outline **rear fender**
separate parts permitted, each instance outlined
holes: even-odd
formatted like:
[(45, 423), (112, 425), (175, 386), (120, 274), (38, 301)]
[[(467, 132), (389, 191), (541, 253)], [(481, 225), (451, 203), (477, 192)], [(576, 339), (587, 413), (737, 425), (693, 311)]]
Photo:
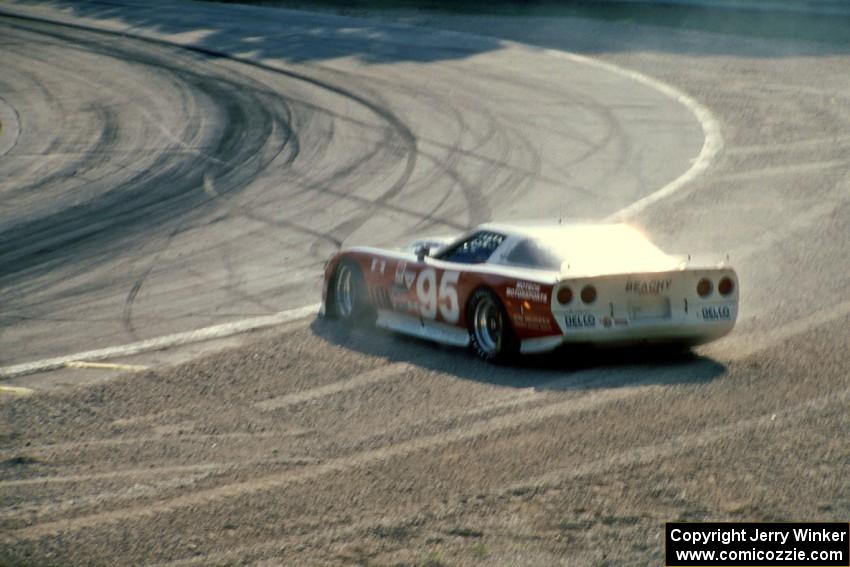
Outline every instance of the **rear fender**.
[(467, 304), (463, 312), (465, 317), (463, 324), (468, 328), (469, 323), (466, 317), (471, 307), (468, 300), (478, 288), (487, 288), (494, 292), (501, 302), (507, 314), (513, 331), (520, 340), (530, 338), (560, 334), (557, 323), (553, 317), (550, 305), (550, 299), (553, 287), (551, 284), (539, 283), (507, 276), (492, 274), (480, 274), (466, 296)]

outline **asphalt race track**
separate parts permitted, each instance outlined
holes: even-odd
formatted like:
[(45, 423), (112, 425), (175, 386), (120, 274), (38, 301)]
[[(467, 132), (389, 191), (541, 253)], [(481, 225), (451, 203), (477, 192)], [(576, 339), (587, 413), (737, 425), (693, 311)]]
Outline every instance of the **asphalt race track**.
[(455, 233), (488, 219), (558, 217), (601, 219), (622, 212), (670, 251), (729, 254), (742, 282), (742, 314), (734, 334), (687, 356), (640, 352), (562, 353), (503, 369), (484, 365), (467, 353), (381, 333), (351, 333), (312, 317), (295, 320), (229, 350), (198, 344), (192, 362), (76, 387), (75, 369), (0, 382), (46, 391), (26, 396), (0, 391), (0, 564), (604, 565), (657, 563), (663, 523), (670, 520), (834, 520), (850, 518), (850, 275), (850, 47), (844, 44), (754, 38), (575, 18), (418, 17), (413, 28), (383, 21), (214, 4), (55, 2), (2, 5), (0, 20), (0, 368), (301, 308), (317, 302), (323, 261), (338, 247), (351, 244), (393, 245), (417, 235)]
[[(189, 48), (19, 19), (4, 17), (4, 98), (27, 126), (4, 158), (0, 236), (3, 366), (142, 340), (316, 303), (323, 261), (343, 243), (398, 245), (418, 234), (453, 234), (491, 218), (557, 218), (559, 207), (574, 216), (590, 218), (612, 212), (652, 192), (685, 172), (704, 144), (701, 125), (686, 107), (655, 89), (603, 69), (517, 47), (501, 49), (495, 40), (459, 38), (384, 26), (343, 28), (351, 22), (334, 18), (287, 14), (284, 23), (255, 28), (251, 12)], [(175, 15), (144, 8), (122, 10), (128, 23), (152, 17), (167, 19), (174, 37), (205, 33), (194, 11), (182, 9)], [(213, 5), (206, 18), (217, 25), (229, 11)], [(241, 53), (250, 49), (239, 61), (222, 55)]]

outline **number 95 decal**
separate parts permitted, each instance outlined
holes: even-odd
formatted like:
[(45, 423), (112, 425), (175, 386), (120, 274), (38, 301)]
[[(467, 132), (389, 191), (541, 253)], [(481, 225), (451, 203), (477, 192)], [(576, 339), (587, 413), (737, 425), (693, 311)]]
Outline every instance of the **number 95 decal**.
[(438, 277), (434, 268), (427, 268), (419, 273), (416, 284), (416, 291), (421, 316), (426, 318), (435, 319), (438, 311), (443, 320), (448, 323), (455, 323), (459, 320), (460, 311), (459, 300), (456, 285), (459, 278), (459, 272), (444, 271), (438, 285)]

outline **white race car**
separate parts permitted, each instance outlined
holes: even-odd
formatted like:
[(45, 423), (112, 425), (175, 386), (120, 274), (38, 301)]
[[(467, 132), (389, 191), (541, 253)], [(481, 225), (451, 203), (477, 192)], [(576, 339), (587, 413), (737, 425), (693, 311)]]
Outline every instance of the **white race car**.
[(694, 345), (712, 341), (730, 332), (736, 320), (738, 309), (738, 282), (736, 272), (725, 264), (693, 266), (688, 258), (666, 255), (637, 230), (624, 224), (548, 224), (488, 223), (454, 239), (435, 238), (417, 241), (397, 251), (362, 247), (342, 250), (326, 265), (322, 312), (350, 323), (368, 321), (396, 331), (459, 346), (472, 345), (481, 358), (498, 361), (519, 352), (532, 353), (552, 350), (564, 343), (628, 343), (655, 342)]

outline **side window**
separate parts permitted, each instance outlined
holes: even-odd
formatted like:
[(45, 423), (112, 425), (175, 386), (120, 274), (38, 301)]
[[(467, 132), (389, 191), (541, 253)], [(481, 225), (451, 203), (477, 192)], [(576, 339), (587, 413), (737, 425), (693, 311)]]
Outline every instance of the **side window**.
[(558, 269), (560, 265), (558, 258), (550, 252), (541, 247), (533, 239), (524, 239), (515, 245), (505, 259), (508, 263), (523, 266), (548, 269)]
[(486, 231), (480, 231), (448, 249), (438, 255), (439, 259), (446, 261), (469, 264), (476, 264), (486, 262), (493, 253), (505, 239), (504, 235)]

